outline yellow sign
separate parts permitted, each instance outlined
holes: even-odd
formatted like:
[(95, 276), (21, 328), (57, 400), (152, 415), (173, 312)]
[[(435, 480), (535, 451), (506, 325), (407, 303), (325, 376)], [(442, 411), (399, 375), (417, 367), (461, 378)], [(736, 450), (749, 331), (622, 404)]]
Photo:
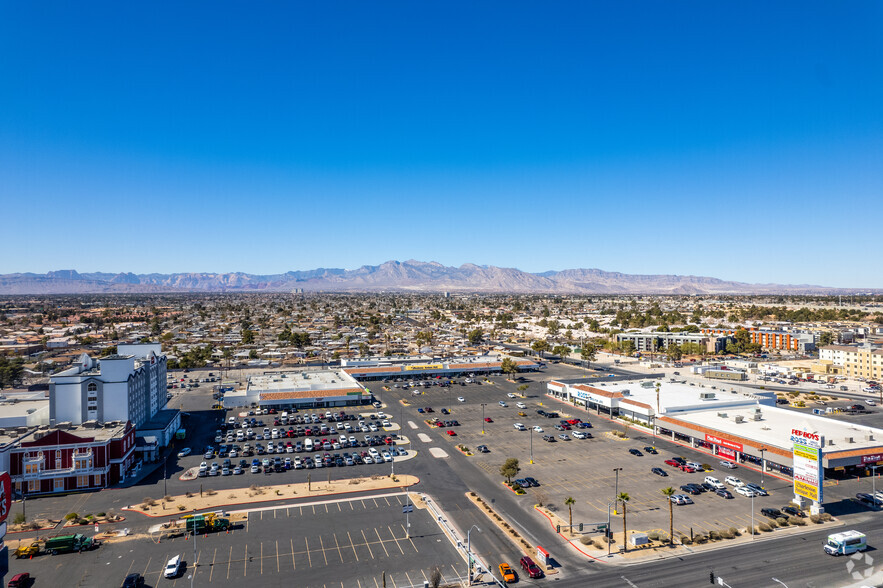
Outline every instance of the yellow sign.
[(443, 369), (443, 364), (433, 364), (431, 365), (416, 365), (404, 366), (405, 371), (415, 371), (434, 370)]
[(819, 501), (819, 488), (798, 480), (794, 480), (794, 492), (799, 495), (817, 502)]
[(793, 455), (812, 461), (818, 461), (818, 450), (813, 449), (795, 445), (793, 451)]

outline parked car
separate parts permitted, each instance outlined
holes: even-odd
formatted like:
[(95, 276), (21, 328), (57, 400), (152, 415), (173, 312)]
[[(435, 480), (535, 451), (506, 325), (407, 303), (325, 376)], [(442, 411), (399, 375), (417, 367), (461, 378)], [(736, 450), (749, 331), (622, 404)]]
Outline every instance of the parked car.
[(762, 508), (760, 511), (762, 515), (771, 518), (776, 519), (782, 517), (782, 513), (780, 510), (773, 508)]
[(652, 446), (646, 446), (642, 449), (649, 454), (653, 454), (654, 455), (658, 454), (657, 450)]
[(734, 498), (733, 494), (728, 490), (726, 489), (719, 489), (715, 491), (717, 495), (726, 499), (730, 499)]
[(539, 433), (543, 433), (543, 429), (538, 425), (533, 427), (533, 431)]
[(746, 485), (740, 479), (734, 476), (727, 476), (724, 481), (726, 484), (737, 487)]
[(531, 477), (525, 477), (524, 479), (528, 484), (531, 487), (539, 487), (540, 485), (537, 480)]
[(791, 506), (785, 506), (781, 508), (782, 512), (783, 512), (792, 516), (800, 517), (801, 518), (805, 518), (806, 514), (801, 510)]
[(723, 483), (715, 477), (711, 476), (706, 476), (704, 481), (709, 484), (717, 490), (724, 489), (725, 487)]
[(632, 448), (628, 450), (631, 455), (638, 456), (643, 456), (643, 454), (640, 450), (633, 448)]
[(139, 573), (131, 573), (126, 576), (122, 584), (122, 588), (136, 588), (144, 586), (144, 580), (143, 576)]
[(883, 500), (871, 494), (865, 493), (857, 493), (855, 496), (858, 501), (864, 504), (872, 506), (879, 506), (883, 505)]
[(668, 475), (666, 471), (661, 468), (655, 467), (651, 469), (651, 472), (655, 474), (663, 477), (667, 477)]
[(768, 492), (764, 488), (757, 484), (753, 483), (746, 483), (745, 486), (752, 490), (759, 496), (769, 496)]
[(739, 486), (735, 488), (735, 492), (746, 497), (752, 497), (757, 496), (755, 492), (746, 486)]
[[(7, 585), (8, 588), (28, 588), (31, 584), (32, 579), (29, 573), (18, 573), (10, 579)], [(143, 578), (142, 583), (138, 585), (143, 585)]]
[(163, 574), (165, 578), (174, 578), (178, 576), (181, 572), (182, 564), (182, 559), (180, 554), (171, 558), (167, 563), (164, 570)]
[(481, 453), (488, 453), (490, 452), (488, 447), (485, 445), (480, 445), (478, 446), (477, 447), (477, 451), (479, 451)]
[(178, 458), (182, 458), (187, 456), (190, 455), (190, 454), (192, 450), (188, 447), (187, 448), (183, 448), (177, 455)]
[(689, 494), (698, 495), (702, 492), (692, 484), (680, 485), (680, 489)]
[(718, 463), (723, 467), (729, 469), (736, 469), (737, 465), (734, 463), (729, 461), (723, 460)]

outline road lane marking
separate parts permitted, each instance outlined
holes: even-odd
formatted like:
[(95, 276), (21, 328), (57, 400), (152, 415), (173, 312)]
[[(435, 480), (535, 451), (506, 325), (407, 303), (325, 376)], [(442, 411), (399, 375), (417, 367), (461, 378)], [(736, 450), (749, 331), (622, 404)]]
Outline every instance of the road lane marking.
[(379, 531), (375, 527), (375, 532), (377, 535), (379, 541), (385, 552), (387, 557), (389, 557), (389, 554), (382, 539), (379, 534)]
[(347, 532), (349, 540), (350, 538), (351, 546), (352, 548), (357, 562), (359, 562), (359, 558), (350, 534), (348, 530)]
[(368, 549), (371, 556), (372, 560), (375, 559), (373, 555), (373, 550), (371, 549), (366, 537), (365, 534), (364, 530), (361, 530), (365, 544)]

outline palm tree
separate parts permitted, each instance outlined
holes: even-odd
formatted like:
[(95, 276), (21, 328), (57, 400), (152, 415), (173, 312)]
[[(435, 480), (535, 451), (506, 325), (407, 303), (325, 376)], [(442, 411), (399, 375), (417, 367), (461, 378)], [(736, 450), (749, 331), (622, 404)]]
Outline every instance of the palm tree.
[(575, 502), (575, 498), (569, 496), (564, 500), (564, 504), (568, 507), (569, 511), (569, 524), (571, 536), (573, 531), (572, 514), (572, 506)]
[(671, 545), (674, 545), (673, 524), (673, 504), (671, 500), (671, 496), (675, 495), (675, 489), (671, 487), (668, 487), (661, 490), (662, 494), (667, 498), (670, 514), (670, 537)]
[(617, 496), (617, 500), (622, 503), (623, 515), (623, 536), (624, 550), (627, 551), (627, 521), (626, 519), (627, 503), (630, 499), (629, 494), (622, 492)]

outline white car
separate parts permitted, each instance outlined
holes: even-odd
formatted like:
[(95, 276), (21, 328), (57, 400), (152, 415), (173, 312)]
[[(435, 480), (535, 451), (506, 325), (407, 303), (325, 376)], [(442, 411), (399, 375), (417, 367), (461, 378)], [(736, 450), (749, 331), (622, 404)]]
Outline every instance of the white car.
[(182, 458), (187, 456), (190, 455), (190, 454), (192, 450), (189, 448), (183, 448), (177, 455), (178, 458)]
[(175, 578), (180, 574), (182, 561), (180, 555), (177, 555), (168, 561), (164, 570), (164, 578)]
[(738, 487), (744, 486), (744, 482), (743, 482), (738, 478), (734, 476), (727, 476), (724, 480), (726, 484), (733, 486)]
[(499, 401), (499, 405), (502, 407), (507, 407), (507, 403), (503, 401)]
[(392, 455), (387, 451), (382, 451), (381, 455), (384, 461), (389, 462), (393, 461)]
[(517, 402), (516, 405), (518, 408), (523, 409), (527, 408), (526, 404), (522, 402)]
[(757, 493), (753, 490), (743, 485), (744, 486), (738, 486), (735, 490), (735, 492), (741, 495), (748, 497), (752, 497), (757, 496)]
[(460, 395), (457, 399), (458, 401), (462, 403), (465, 402), (465, 398), (461, 396)]
[(516, 398), (516, 395), (513, 393), (507, 393), (507, 396), (510, 398)]
[(876, 402), (874, 400), (868, 399), (864, 401), (866, 402), (865, 403), (870, 406), (876, 406)]
[(542, 433), (544, 432), (542, 428), (538, 425), (533, 427), (533, 431), (538, 433)]
[(586, 439), (587, 437), (588, 436), (584, 433), (579, 431), (573, 431), (571, 434), (573, 438), (578, 439)]
[(383, 420), (381, 424), (384, 427), (390, 427), (391, 425), (390, 421), (386, 420)]
[(725, 468), (730, 469), (736, 469), (737, 465), (735, 463), (728, 461), (724, 460), (719, 462), (720, 465)]
[(526, 427), (521, 423), (514, 423), (514, 428), (517, 430), (522, 431), (526, 430)]
[(716, 489), (725, 489), (725, 485), (721, 481), (716, 478), (712, 476), (705, 476), (704, 482), (710, 485)]
[(704, 471), (704, 469), (700, 463), (696, 462), (687, 462), (686, 466), (692, 467), (695, 471), (699, 472)]
[(204, 471), (208, 469), (208, 464), (206, 461), (202, 461), (199, 467), (200, 472), (201, 471)]

